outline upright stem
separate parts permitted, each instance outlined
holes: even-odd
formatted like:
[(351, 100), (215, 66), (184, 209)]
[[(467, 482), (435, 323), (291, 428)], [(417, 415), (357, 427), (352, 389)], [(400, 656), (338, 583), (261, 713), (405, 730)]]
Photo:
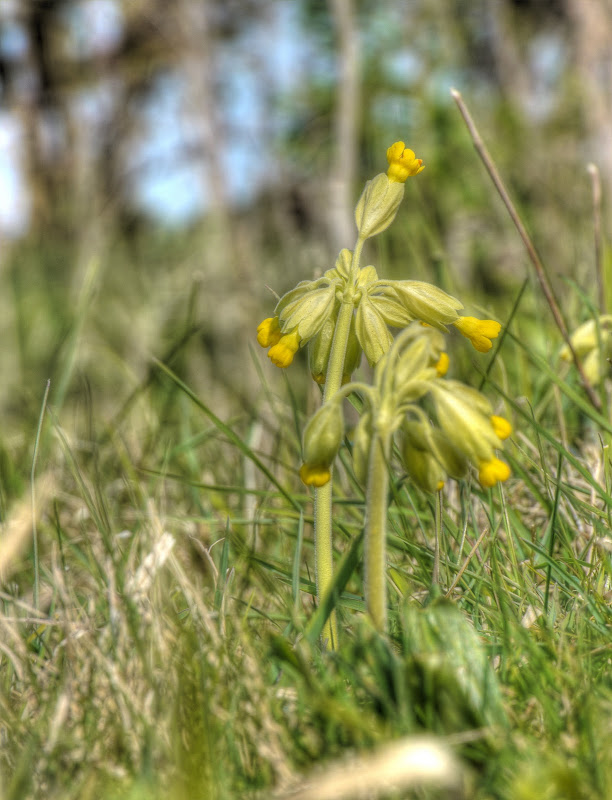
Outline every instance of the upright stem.
[(386, 533), (388, 478), (388, 458), (390, 446), (390, 437), (384, 434), (374, 433), (371, 444), (367, 496), (365, 539), (365, 588), (367, 609), (377, 629), (383, 632), (386, 628), (387, 607), (386, 598)]
[[(315, 490), (314, 517), (315, 545), (315, 569), (317, 592), (317, 597), (322, 599), (332, 583), (333, 570), (332, 516), (333, 469), (328, 483)], [(343, 303), (338, 315), (326, 378), (323, 403), (340, 389), (342, 379), (342, 373), (353, 310), (353, 304)], [(324, 627), (322, 635), (323, 640), (330, 649), (336, 649), (338, 639), (336, 615), (333, 611)]]
[[(333, 469), (332, 476), (327, 484), (315, 490), (314, 516), (315, 566), (317, 597), (320, 600), (330, 588), (333, 576), (332, 509), (333, 485)], [(347, 297), (340, 307), (338, 315), (327, 369), (323, 404), (341, 388), (347, 345), (353, 313), (352, 298)], [(335, 649), (338, 643), (337, 622), (333, 611), (323, 629), (322, 638), (330, 649)], [(353, 257), (351, 276), (354, 279), (358, 273), (360, 256), (363, 242), (358, 240)]]

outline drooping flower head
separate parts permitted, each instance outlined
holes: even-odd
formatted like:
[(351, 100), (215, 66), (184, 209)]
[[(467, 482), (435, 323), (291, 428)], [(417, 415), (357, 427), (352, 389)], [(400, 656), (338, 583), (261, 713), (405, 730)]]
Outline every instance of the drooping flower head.
[[(309, 362), (313, 379), (321, 385), (326, 383), (327, 373), (340, 308), (345, 303), (353, 306), (353, 315), (345, 349), (342, 380), (346, 384), (359, 364), (363, 352), (371, 366), (375, 366), (392, 345), (393, 336), (389, 328), (405, 329), (412, 322), (418, 320), (445, 333), (452, 324), (481, 352), (487, 352), (492, 346), (491, 340), (499, 334), (500, 324), (494, 321), (461, 316), (462, 303), (438, 287), (419, 280), (381, 280), (373, 266), (360, 267), (352, 251), (344, 248), (338, 256), (334, 267), (315, 280), (300, 282), (279, 300), (273, 317), (265, 319), (258, 327), (258, 342), (269, 350), (268, 355), (274, 364), (282, 368), (289, 366), (300, 348), (309, 345)], [(403, 196), (405, 179), (421, 172), (425, 166), (400, 140), (387, 149), (389, 169), (367, 182), (356, 208), (359, 252), (365, 239), (384, 231), (393, 220)], [(437, 375), (442, 376), (448, 368), (448, 359), (440, 349), (436, 361)]]

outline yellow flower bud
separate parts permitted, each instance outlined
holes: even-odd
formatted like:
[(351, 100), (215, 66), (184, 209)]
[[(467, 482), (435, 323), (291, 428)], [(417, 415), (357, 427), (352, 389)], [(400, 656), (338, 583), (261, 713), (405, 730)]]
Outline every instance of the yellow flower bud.
[(311, 469), (320, 472), (324, 469), (329, 469), (340, 447), (344, 434), (344, 421), (342, 412), (341, 403), (332, 400), (322, 405), (309, 421), (304, 431), (303, 444), (303, 451), (305, 470)]
[(320, 488), (330, 481), (331, 474), (329, 466), (311, 465), (304, 463), (300, 469), (299, 473), (302, 481), (305, 485), (313, 486), (316, 488)]
[[(601, 315), (598, 320), (591, 319), (580, 325), (572, 334), (570, 338), (574, 350), (579, 357), (583, 357), (599, 346), (599, 339), (605, 344), (609, 339), (612, 326), (612, 315)], [(561, 356), (564, 360), (571, 361), (573, 357), (566, 343), (561, 349)]]
[(435, 366), (438, 377), (443, 377), (447, 372), (449, 367), (450, 361), (448, 354), (446, 352), (442, 352)]
[[(583, 359), (582, 367), (587, 378), (594, 386), (598, 384), (602, 377), (602, 366), (606, 374), (609, 374), (609, 363), (612, 352), (612, 315), (601, 315), (597, 320), (591, 319), (579, 326), (571, 336), (571, 343), (578, 357)], [(561, 358), (567, 361), (572, 361), (572, 355), (567, 343), (560, 350)]]
[(387, 158), (389, 165), (387, 173), (390, 181), (404, 183), (408, 177), (413, 176), (419, 173), (425, 168), (421, 159), (417, 159), (414, 152), (412, 150), (405, 148), (404, 142), (399, 141), (390, 146), (387, 151)]
[(468, 456), (472, 462), (478, 464), (492, 459), (496, 448), (501, 447), (501, 442), (491, 421), (491, 411), (489, 402), (480, 392), (457, 381), (446, 380), (432, 382), (431, 391), (439, 424), (451, 443), (460, 451)]
[(492, 488), (498, 482), (506, 481), (510, 476), (511, 472), (509, 466), (498, 458), (495, 457), (488, 461), (482, 462), (479, 466), (479, 481), (484, 488)]
[(492, 347), (491, 339), (496, 338), (499, 334), (501, 327), (500, 323), (492, 320), (480, 320), (473, 317), (468, 316), (461, 317), (453, 324), (465, 337), (469, 339), (476, 350), (483, 353), (488, 352)]
[(278, 343), (282, 335), (280, 329), (279, 321), (278, 317), (264, 319), (257, 328), (257, 341), (262, 347), (267, 348)]
[(292, 362), (295, 354), (300, 346), (300, 338), (296, 330), (281, 337), (275, 345), (271, 347), (267, 355), (275, 366), (283, 368), (288, 367)]
[(502, 417), (493, 415), (490, 418), (495, 434), (502, 440), (506, 440), (512, 433), (512, 427), (509, 421)]
[(600, 381), (602, 377), (602, 361), (603, 359), (604, 375), (608, 375), (610, 370), (610, 360), (607, 356), (602, 359), (602, 355), (599, 348), (595, 348), (584, 357), (583, 368), (585, 374), (587, 378), (593, 385), (597, 385)]

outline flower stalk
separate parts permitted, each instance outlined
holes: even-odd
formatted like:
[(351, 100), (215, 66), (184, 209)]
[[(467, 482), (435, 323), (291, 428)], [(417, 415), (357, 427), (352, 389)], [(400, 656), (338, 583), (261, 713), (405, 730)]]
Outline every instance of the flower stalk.
[(387, 500), (389, 480), (389, 471), (390, 435), (382, 433), (374, 435), (371, 443), (368, 481), (365, 532), (365, 572), (366, 604), (367, 610), (376, 628), (381, 631), (386, 630), (387, 614), (386, 591), (386, 536)]
[[(314, 513), (315, 571), (317, 594), (319, 600), (329, 591), (333, 578), (333, 545), (332, 528), (333, 474), (330, 467), (330, 480), (325, 484), (315, 489)], [(341, 389), (345, 360), (354, 308), (351, 296), (341, 303), (337, 319), (328, 363), (322, 404), (325, 405)], [(336, 649), (338, 641), (338, 635), (336, 614), (333, 610), (323, 629), (322, 638), (328, 648)], [(354, 251), (348, 285), (351, 286), (351, 281), (359, 271), (359, 263), (364, 240), (358, 238)]]

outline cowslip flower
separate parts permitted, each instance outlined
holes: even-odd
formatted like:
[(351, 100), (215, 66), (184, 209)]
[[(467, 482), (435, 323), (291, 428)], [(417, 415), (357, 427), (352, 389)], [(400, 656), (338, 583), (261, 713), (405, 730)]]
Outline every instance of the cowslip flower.
[(320, 488), (329, 482), (331, 478), (331, 471), (329, 465), (315, 465), (303, 463), (299, 471), (300, 478), (305, 485)]
[(492, 488), (498, 482), (505, 482), (510, 476), (510, 468), (506, 463), (495, 457), (486, 462), (482, 462), (479, 467), (478, 477), (481, 485), (485, 488)]
[(505, 463), (496, 457), (494, 451), (502, 447), (502, 442), (512, 434), (511, 422), (502, 417), (491, 413), (490, 402), (478, 391), (455, 380), (443, 380), (432, 385), (431, 394), (436, 410), (436, 416), (440, 427), (449, 441), (458, 451), (463, 453), (477, 467), (480, 483), (485, 488), (489, 488), (499, 482), (507, 480), (510, 475), (510, 469)]
[(268, 318), (259, 324), (257, 340), (261, 346), (270, 348), (268, 355), (278, 367), (287, 367), (300, 347), (310, 344), (310, 367), (313, 378), (317, 383), (325, 383), (328, 361), (332, 346), (337, 316), (342, 302), (351, 303), (354, 309), (344, 362), (344, 382), (348, 381), (359, 364), (363, 352), (371, 366), (375, 365), (391, 346), (393, 339), (389, 327), (406, 328), (412, 321), (419, 320), (440, 331), (446, 331), (448, 325), (459, 319), (457, 311), (463, 307), (460, 301), (433, 285), (420, 281), (396, 281), (379, 279), (376, 269), (370, 265), (357, 270), (354, 276), (351, 271), (352, 253), (345, 249), (339, 254), (335, 267), (316, 280), (302, 282), (282, 297), (276, 307), (274, 317)]
[[(296, 352), (323, 331), (328, 338), (330, 348), (333, 337), (333, 324), (339, 308), (338, 292), (343, 290), (346, 279), (337, 269), (327, 270), (322, 278), (312, 281), (303, 281), (283, 296), (277, 304), (274, 317), (263, 320), (258, 327), (257, 341), (263, 347), (270, 347), (268, 355), (276, 366), (285, 367), (290, 365)], [(344, 250), (338, 260), (340, 262), (344, 256)]]
[(410, 177), (419, 174), (425, 167), (422, 162), (422, 159), (417, 159), (414, 152), (411, 149), (405, 148), (404, 142), (398, 141), (389, 147), (387, 151), (387, 158), (389, 165), (387, 175), (390, 181), (395, 182), (403, 183)]
[[(273, 317), (265, 319), (258, 327), (258, 342), (269, 349), (268, 355), (275, 365), (283, 368), (289, 366), (300, 348), (309, 345), (309, 363), (312, 377), (318, 384), (325, 384), (340, 308), (351, 306), (352, 316), (344, 347), (342, 382), (347, 383), (359, 365), (363, 352), (373, 368), (392, 346), (393, 336), (389, 328), (405, 329), (416, 320), (446, 333), (452, 324), (481, 352), (487, 352), (501, 329), (498, 322), (459, 315), (463, 305), (459, 300), (433, 285), (422, 281), (380, 279), (375, 268), (371, 265), (360, 268), (358, 262), (363, 240), (385, 229), (393, 220), (404, 191), (404, 183), (408, 177), (419, 174), (424, 168), (421, 160), (401, 142), (396, 142), (386, 151), (390, 168), (367, 183), (356, 209), (356, 219), (359, 235), (355, 253), (347, 249), (341, 251), (333, 268), (316, 280), (300, 282), (279, 300)], [(435, 361), (438, 375), (443, 376), (448, 368), (448, 358), (439, 346)]]
[(461, 318), (457, 311), (463, 308), (463, 304), (457, 299), (435, 286), (422, 281), (406, 280), (390, 282), (400, 303), (412, 319), (416, 319), (445, 332), (448, 324), (456, 324)]
[(499, 334), (501, 327), (500, 323), (492, 320), (480, 320), (471, 316), (460, 317), (460, 318), (453, 323), (463, 336), (469, 339), (474, 347), (478, 352), (485, 353), (489, 351), (492, 347), (492, 339), (496, 338)]
[(491, 423), (496, 434), (501, 441), (505, 440), (512, 434), (512, 427), (509, 421), (502, 417), (497, 415), (492, 415), (490, 418)]
[(257, 342), (263, 347), (270, 347), (278, 343), (282, 335), (280, 328), (278, 317), (264, 319), (257, 328)]
[(360, 238), (365, 240), (383, 232), (393, 222), (404, 195), (404, 184), (408, 177), (416, 175), (424, 169), (421, 159), (417, 159), (413, 151), (404, 147), (404, 142), (396, 142), (387, 149), (387, 158), (389, 165), (387, 173), (381, 173), (367, 183), (356, 207), (355, 218)]
[(282, 336), (279, 339), (269, 350), (268, 355), (274, 365), (282, 368), (289, 366), (292, 362), (295, 354), (298, 350), (300, 346), (300, 338), (296, 330)]
[(319, 409), (309, 421), (304, 431), (303, 440), (303, 456), (304, 462), (300, 470), (300, 477), (305, 484), (320, 487), (326, 484), (331, 478), (331, 465), (341, 445), (344, 434), (344, 421), (340, 400), (333, 399), (323, 405)]

